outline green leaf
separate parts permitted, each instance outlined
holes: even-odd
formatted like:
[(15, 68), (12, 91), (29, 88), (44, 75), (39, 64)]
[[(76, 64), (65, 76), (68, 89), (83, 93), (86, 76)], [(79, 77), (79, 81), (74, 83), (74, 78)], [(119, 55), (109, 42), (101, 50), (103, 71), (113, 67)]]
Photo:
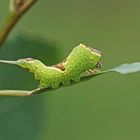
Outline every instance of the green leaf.
[(134, 62), (136, 63), (131, 63), (123, 64), (117, 67), (104, 71), (103, 73), (109, 72), (113, 71), (111, 72), (117, 72), (121, 74), (126, 74), (130, 73), (139, 72), (140, 70), (140, 62)]
[[(32, 96), (32, 98), (28, 97), (23, 98), (17, 97), (12, 97), (6, 96), (8, 97), (0, 97), (0, 123), (1, 125), (0, 130), (1, 134), (0, 139), (13, 140), (17, 139), (28, 140), (28, 139), (33, 140), (37, 139), (39, 133), (43, 132), (40, 128), (44, 122), (45, 119), (48, 120), (47, 116), (49, 108), (49, 98), (44, 98), (44, 96)], [(38, 59), (42, 61), (48, 65), (54, 64), (58, 61), (59, 55), (58, 48), (61, 48), (52, 40), (48, 39), (43, 36), (39, 36), (34, 33), (32, 37), (30, 34), (17, 33), (16, 35), (10, 36), (8, 40), (5, 42), (4, 46), (0, 50), (0, 58), (5, 59), (14, 60), (22, 58), (31, 57)], [(0, 67), (0, 94), (14, 95), (14, 94), (18, 93), (18, 95), (23, 95), (30, 92), (31, 89), (37, 87), (38, 83), (34, 78), (32, 74), (28, 73), (28, 71), (22, 69), (11, 65), (7, 65), (1, 64)], [(21, 89), (26, 89), (30, 91), (21, 91)], [(25, 131), (26, 135), (21, 134)], [(7, 91), (3, 89), (12, 89)], [(13, 90), (15, 89), (19, 89), (18, 91)], [(44, 119), (41, 119), (43, 115)], [(45, 115), (44, 113), (45, 110)], [(14, 130), (13, 128), (14, 125)]]

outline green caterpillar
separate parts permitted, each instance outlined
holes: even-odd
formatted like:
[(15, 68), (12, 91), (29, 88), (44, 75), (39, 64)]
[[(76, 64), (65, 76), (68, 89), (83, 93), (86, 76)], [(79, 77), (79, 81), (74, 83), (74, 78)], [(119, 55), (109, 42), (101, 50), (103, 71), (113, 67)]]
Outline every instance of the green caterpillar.
[(85, 45), (81, 44), (80, 44), (72, 50), (72, 51), (66, 59), (66, 60), (56, 65), (52, 66), (48, 66), (44, 65), (41, 61), (34, 59), (30, 58), (20, 59), (16, 61), (11, 61), (1, 60), (0, 62), (14, 64), (21, 66), (21, 67), (29, 69), (29, 71), (33, 73), (36, 79), (40, 81), (39, 89), (40, 88), (47, 88), (49, 87), (54, 88), (58, 88), (60, 84), (66, 85), (70, 84), (71, 81), (79, 82), (82, 73), (87, 71), (90, 70), (95, 70), (101, 67), (99, 61), (101, 57), (101, 53), (98, 51), (92, 48), (86, 47)]

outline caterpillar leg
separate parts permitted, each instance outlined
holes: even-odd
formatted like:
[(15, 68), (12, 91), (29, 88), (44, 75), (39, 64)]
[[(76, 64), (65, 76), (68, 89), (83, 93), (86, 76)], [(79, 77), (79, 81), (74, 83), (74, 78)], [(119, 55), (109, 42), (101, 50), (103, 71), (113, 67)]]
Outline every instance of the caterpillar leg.
[(100, 72), (100, 70), (98, 69), (92, 69), (94, 70), (90, 69), (88, 71), (90, 75), (94, 75)]
[(81, 73), (80, 76), (81, 78), (90, 76), (95, 75), (101, 72), (99, 71), (101, 70), (95, 69), (90, 69), (86, 71)]

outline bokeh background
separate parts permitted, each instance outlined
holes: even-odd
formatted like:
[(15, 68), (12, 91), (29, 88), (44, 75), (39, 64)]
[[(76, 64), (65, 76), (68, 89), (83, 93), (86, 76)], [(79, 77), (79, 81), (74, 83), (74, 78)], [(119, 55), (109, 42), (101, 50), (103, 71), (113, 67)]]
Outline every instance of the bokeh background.
[[(140, 73), (125, 75), (121, 75), (114, 73), (109, 73), (104, 75), (98, 76), (89, 81), (78, 84), (73, 86), (62, 88), (52, 92), (48, 92), (35, 96), (26, 98), (10, 97), (0, 97), (0, 140), (57, 140), (113, 140), (136, 140), (140, 139)], [(52, 0), (40, 0), (20, 21), (14, 29), (5, 43), (3, 48), (0, 48), (0, 59), (8, 59), (13, 60), (25, 57), (32, 57), (40, 59), (46, 64), (54, 64), (62, 60), (68, 55), (72, 48), (81, 43), (94, 47), (102, 51), (103, 57), (102, 56), (103, 69), (107, 69), (127, 62), (133, 62), (140, 61), (140, 0), (73, 0), (69, 1), (63, 0), (56, 1)], [(32, 89), (36, 87), (38, 83), (34, 80), (33, 75), (18, 67), (1, 64), (0, 67), (0, 89)], [(8, 13), (8, 0), (0, 0), (0, 25), (2, 26)]]

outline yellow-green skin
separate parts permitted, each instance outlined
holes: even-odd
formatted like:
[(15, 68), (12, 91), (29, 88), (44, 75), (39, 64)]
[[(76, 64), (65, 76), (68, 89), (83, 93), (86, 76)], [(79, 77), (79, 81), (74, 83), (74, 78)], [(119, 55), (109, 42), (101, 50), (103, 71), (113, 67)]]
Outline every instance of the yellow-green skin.
[(39, 87), (42, 88), (49, 88), (47, 87), (57, 88), (62, 81), (62, 80), (64, 73), (64, 72), (57, 68), (44, 65), (43, 63), (38, 60), (26, 61), (26, 59), (17, 60), (20, 62), (20, 66), (24, 67), (22, 68), (27, 68), (31, 71), (30, 72), (34, 73), (35, 78), (40, 81), (40, 83)]
[(95, 67), (97, 63), (101, 57), (101, 54), (93, 51), (92, 52), (91, 48), (89, 48), (82, 44), (78, 45), (80, 46), (75, 47), (67, 58), (66, 60), (67, 60), (64, 67), (65, 67), (65, 71), (66, 75), (69, 75), (66, 77), (68, 81), (72, 80), (78, 82), (80, 81), (80, 75), (81, 73), (87, 71), (85, 70), (93, 69), (91, 70), (95, 69)]
[(94, 70), (96, 66), (97, 63), (101, 57), (101, 54), (95, 51), (94, 51), (82, 44), (79, 45), (73, 49), (69, 56), (67, 57), (65, 62), (63, 63), (64, 69), (65, 70), (62, 70), (53, 66), (47, 66), (38, 60), (32, 59), (31, 60), (27, 59), (20, 59), (17, 61), (20, 66), (24, 68), (28, 68), (30, 71), (30, 72), (34, 73), (36, 79), (40, 81), (40, 83), (39, 87), (42, 88), (47, 88), (49, 87), (54, 88), (58, 88), (60, 84), (67, 85), (69, 84), (71, 80), (77, 82), (81, 81), (80, 80), (80, 74), (90, 69)]

